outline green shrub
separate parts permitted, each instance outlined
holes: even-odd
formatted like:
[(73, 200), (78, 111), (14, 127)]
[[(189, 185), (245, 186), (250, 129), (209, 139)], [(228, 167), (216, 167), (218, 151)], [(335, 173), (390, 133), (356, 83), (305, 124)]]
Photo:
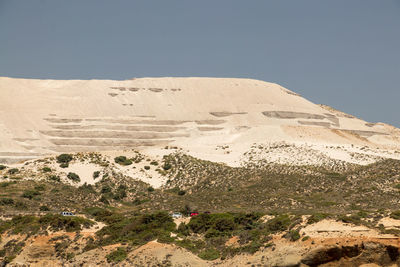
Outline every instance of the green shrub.
[(59, 166), (62, 168), (68, 168), (69, 167), (69, 163), (61, 163)]
[(75, 173), (70, 172), (67, 174), (67, 178), (75, 182), (80, 182), (80, 178), (79, 175), (78, 175)]
[(163, 243), (171, 243), (175, 241), (175, 238), (171, 237), (170, 234), (171, 233), (166, 232), (165, 234), (161, 234), (157, 239), (158, 242)]
[(144, 167), (145, 170), (150, 170), (150, 166), (147, 165), (145, 166)]
[(140, 205), (142, 204), (151, 201), (148, 199), (143, 199), (135, 198), (132, 203), (135, 205)]
[(20, 201), (16, 201), (14, 206), (15, 206), (16, 209), (21, 210), (26, 210), (27, 208), (27, 206), (24, 202)]
[(53, 176), (49, 176), (49, 179), (53, 181), (60, 182), (60, 177), (56, 175), (51, 175)]
[(91, 221), (87, 219), (81, 217), (75, 216), (64, 216), (57, 214), (48, 214), (46, 215), (38, 218), (38, 221), (44, 230), (46, 227), (50, 227), (53, 230), (58, 230), (56, 231), (65, 230), (68, 232), (74, 232), (82, 230), (82, 226), (87, 228), (95, 224)]
[(95, 171), (93, 174), (93, 179), (97, 179), (100, 175), (100, 171)]
[(227, 216), (223, 217), (219, 217), (215, 218), (213, 228), (218, 231), (221, 232), (230, 232), (234, 230), (236, 226), (233, 216)]
[(178, 195), (182, 196), (186, 194), (186, 191), (184, 190), (179, 190), (178, 193)]
[(42, 211), (49, 211), (50, 210), (47, 206), (43, 205), (41, 206), (40, 206), (39, 210)]
[(158, 164), (158, 162), (156, 161), (152, 161), (151, 160), (150, 165), (157, 166)]
[(151, 186), (147, 188), (147, 191), (149, 192), (153, 192), (156, 190)]
[(279, 215), (274, 218), (268, 221), (266, 224), (268, 230), (274, 233), (287, 230), (291, 223), (291, 221), (288, 215)]
[(73, 159), (72, 155), (68, 154), (60, 154), (60, 155), (56, 157), (57, 162), (60, 163), (64, 163), (68, 164), (69, 162), (73, 160)]
[(191, 230), (195, 233), (205, 233), (207, 238), (219, 236), (228, 236), (232, 234), (232, 232), (241, 226), (235, 223), (235, 219), (234, 215), (228, 213), (208, 214), (205, 213), (191, 218), (191, 219), (188, 225)]
[(5, 165), (0, 165), (0, 170), (3, 170), (7, 168)]
[(391, 218), (398, 220), (400, 220), (400, 210), (396, 210), (398, 211), (393, 211), (390, 215)]
[(99, 199), (99, 201), (107, 205), (110, 204), (110, 203), (107, 198), (108, 197), (105, 197), (104, 195), (100, 197), (102, 198)]
[(52, 171), (51, 168), (47, 167), (43, 167), (42, 170), (42, 171), (46, 173), (47, 172), (51, 172)]
[(129, 158), (128, 160), (125, 156), (119, 156), (115, 158), (114, 159), (115, 163), (125, 166), (133, 164), (132, 163), (132, 162)]
[(141, 245), (161, 237), (169, 236), (171, 232), (175, 230), (176, 225), (173, 221), (172, 217), (165, 212), (156, 212), (151, 214), (146, 214), (130, 217), (122, 217), (118, 215), (115, 221), (108, 221), (108, 225), (97, 232), (100, 244), (103, 245), (125, 242), (129, 242), (134, 245)]
[(121, 200), (125, 198), (126, 197), (127, 197), (126, 189), (120, 186), (116, 191), (114, 194), (113, 199), (116, 200)]
[(117, 250), (112, 252), (107, 255), (106, 256), (107, 261), (110, 263), (118, 263), (126, 259), (127, 255), (127, 253), (125, 249), (120, 247)]
[(181, 223), (180, 223), (177, 229), (177, 232), (185, 236), (191, 235), (190, 234), (190, 230), (188, 226), (183, 222)]
[(198, 255), (201, 259), (206, 260), (212, 261), (218, 259), (220, 256), (220, 252), (215, 249), (207, 249), (199, 253), (199, 255)]
[(45, 185), (41, 184), (40, 185), (36, 185), (34, 188), (35, 190), (40, 191), (44, 191), (45, 189)]
[(112, 192), (112, 188), (108, 185), (104, 185), (101, 190), (101, 193), (104, 194)]
[(0, 187), (2, 188), (7, 187), (12, 184), (16, 184), (16, 182), (15, 181), (11, 181), (9, 182), (0, 182)]
[(21, 196), (24, 198), (31, 199), (32, 199), (36, 196), (40, 195), (40, 192), (39, 192), (35, 190), (26, 190), (26, 192), (25, 190)]
[(186, 249), (194, 253), (198, 253), (201, 249), (205, 248), (206, 245), (204, 241), (200, 240), (194, 240), (185, 239), (181, 240), (177, 240), (175, 243), (177, 243), (175, 244)]
[(69, 232), (77, 231), (81, 230), (81, 226), (89, 227), (93, 225), (92, 221), (83, 218), (77, 217), (66, 217), (56, 214), (48, 214), (41, 217), (29, 216), (31, 215), (23, 216), (17, 216), (13, 217), (10, 221), (4, 222), (0, 222), (0, 233), (4, 233), (6, 231), (11, 231), (11, 233), (16, 234), (24, 233), (27, 234), (36, 234), (39, 230), (43, 230), (49, 228), (54, 231), (65, 230)]
[(291, 230), (289, 233), (289, 239), (292, 241), (296, 241), (300, 239), (300, 234), (298, 230)]
[(17, 173), (20, 171), (16, 168), (11, 168), (13, 169), (9, 169), (8, 172), (11, 176), (12, 175)]
[(318, 222), (328, 217), (330, 215), (322, 213), (317, 213), (315, 214), (314, 214), (308, 218), (307, 223), (308, 224), (313, 224)]
[(210, 229), (212, 227), (211, 216), (210, 214), (199, 214), (198, 216), (192, 217), (189, 223), (188, 224), (189, 228), (195, 233), (203, 233)]
[(170, 170), (172, 167), (172, 165), (168, 163), (164, 163), (164, 165), (162, 166), (165, 171)]
[(12, 205), (14, 204), (14, 200), (11, 198), (0, 198), (0, 205)]
[(355, 225), (359, 225), (361, 222), (361, 218), (360, 216), (356, 214), (353, 214), (349, 216), (345, 215), (340, 216), (339, 219), (340, 220), (345, 223), (350, 223)]

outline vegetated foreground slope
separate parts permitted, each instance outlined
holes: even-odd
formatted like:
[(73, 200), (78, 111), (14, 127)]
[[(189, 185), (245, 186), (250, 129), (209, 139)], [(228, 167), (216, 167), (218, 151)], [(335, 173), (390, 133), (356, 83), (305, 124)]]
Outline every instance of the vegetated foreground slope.
[[(106, 265), (121, 264), (142, 266), (156, 264), (178, 266), (240, 266), (248, 263), (283, 266), (302, 263), (312, 267), (322, 264), (351, 266), (374, 262), (384, 265), (398, 263), (399, 259), (397, 244), (400, 224), (399, 208), (400, 161), (389, 159), (365, 166), (350, 164), (338, 171), (321, 167), (266, 164), (232, 167), (225, 164), (202, 160), (179, 152), (171, 153), (158, 161), (134, 151), (132, 156), (117, 156), (111, 159), (101, 153), (79, 153), (30, 161), (18, 167), (2, 166), (0, 172), (0, 212), (3, 217), (0, 223), (0, 260), (14, 264), (84, 265), (89, 264)], [(155, 188), (134, 176), (127, 176), (125, 171), (140, 169), (138, 173), (155, 171), (167, 180), (164, 186)], [(201, 212), (199, 216), (174, 220), (167, 212), (180, 211), (185, 215), (191, 211)], [(90, 177), (85, 177), (85, 173), (72, 172), (77, 164), (96, 167)], [(64, 217), (56, 214), (63, 210), (74, 211), (79, 217)]]
[[(120, 150), (142, 147), (156, 154), (158, 149), (168, 145), (182, 148), (192, 155), (204, 159), (227, 163), (232, 166), (239, 166), (244, 153), (250, 150), (253, 144), (267, 146), (281, 142), (291, 145), (304, 146), (333, 158), (356, 163), (366, 164), (376, 161), (376, 157), (400, 158), (395, 152), (399, 145), (399, 130), (391, 126), (383, 124), (372, 124), (326, 106), (313, 104), (295, 93), (275, 84), (248, 79), (200, 78), (144, 78), (121, 81), (103, 80), (45, 80), (0, 78), (1, 101), (0, 112), (0, 160), (7, 163), (63, 152), (101, 151)], [(281, 160), (285, 163), (306, 163), (318, 162), (318, 154), (307, 161), (294, 159), (287, 150), (278, 155), (262, 155), (271, 162)], [(360, 153), (369, 157), (363, 158), (354, 156)]]

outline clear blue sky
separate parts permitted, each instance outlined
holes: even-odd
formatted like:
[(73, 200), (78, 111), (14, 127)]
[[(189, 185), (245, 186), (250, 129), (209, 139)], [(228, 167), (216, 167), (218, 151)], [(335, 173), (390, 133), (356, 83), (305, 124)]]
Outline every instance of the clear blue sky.
[(162, 0), (156, 1), (110, 0), (0, 0), (0, 76), (31, 78), (76, 79), (126, 79), (134, 77), (182, 76), (237, 77), (253, 78), (278, 83), (302, 95), (313, 102), (326, 104), (373, 122), (381, 121), (400, 126), (400, 0), (221, 0)]

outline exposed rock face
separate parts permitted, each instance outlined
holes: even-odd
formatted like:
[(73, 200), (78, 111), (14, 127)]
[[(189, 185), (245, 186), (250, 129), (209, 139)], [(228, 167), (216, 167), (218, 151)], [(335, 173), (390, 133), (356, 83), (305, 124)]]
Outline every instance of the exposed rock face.
[(395, 128), (379, 124), (371, 124), (325, 106), (316, 105), (296, 94), (278, 85), (261, 81), (246, 79), (190, 78), (145, 78), (122, 81), (100, 80), (43, 80), (0, 78), (1, 103), (0, 108), (0, 162), (13, 162), (37, 157), (43, 154), (66, 152), (118, 150), (141, 147), (162, 147), (169, 144), (182, 147), (207, 159), (214, 160), (217, 146), (228, 145), (232, 147), (228, 163), (235, 161), (255, 143), (284, 142), (308, 144), (319, 143), (336, 145), (340, 144), (392, 148), (400, 147), (400, 132)]
[(387, 245), (371, 242), (366, 242), (360, 246), (356, 245), (352, 246), (324, 246), (316, 248), (307, 253), (301, 260), (301, 263), (311, 267), (318, 266), (359, 266), (366, 263), (375, 263), (380, 265), (378, 266), (387, 266), (400, 263), (399, 258), (399, 248), (392, 245)]

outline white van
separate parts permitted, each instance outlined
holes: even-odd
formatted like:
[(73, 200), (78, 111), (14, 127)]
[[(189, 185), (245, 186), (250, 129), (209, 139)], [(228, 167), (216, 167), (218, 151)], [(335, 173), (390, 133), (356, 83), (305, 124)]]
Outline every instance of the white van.
[(173, 212), (171, 216), (173, 217), (171, 218), (177, 219), (182, 218), (182, 214), (178, 212), (174, 212), (174, 214)]
[(63, 216), (76, 216), (71, 212), (61, 212), (60, 214)]

